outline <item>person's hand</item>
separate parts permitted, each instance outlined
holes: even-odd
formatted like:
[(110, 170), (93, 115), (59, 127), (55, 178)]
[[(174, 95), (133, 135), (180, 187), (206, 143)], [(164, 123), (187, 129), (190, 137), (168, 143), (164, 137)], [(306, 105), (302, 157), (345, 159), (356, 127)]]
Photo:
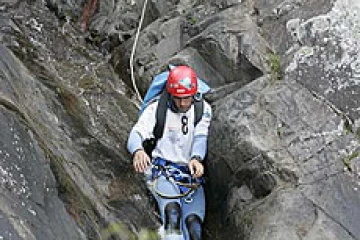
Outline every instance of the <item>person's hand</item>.
[(204, 168), (202, 163), (197, 160), (198, 159), (192, 158), (194, 159), (191, 159), (188, 166), (189, 166), (190, 173), (194, 178), (198, 178), (202, 176), (204, 173)]
[(145, 172), (148, 167), (151, 163), (150, 157), (147, 154), (143, 149), (141, 149), (136, 151), (133, 157), (133, 165), (136, 171), (141, 173)]

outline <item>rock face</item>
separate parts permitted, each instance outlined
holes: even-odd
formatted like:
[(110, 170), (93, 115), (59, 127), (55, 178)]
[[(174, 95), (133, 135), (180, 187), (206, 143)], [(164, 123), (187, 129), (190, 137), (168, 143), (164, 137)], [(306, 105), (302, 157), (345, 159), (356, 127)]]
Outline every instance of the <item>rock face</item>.
[[(334, 112), (326, 102), (317, 99), (306, 89), (294, 82), (273, 84), (265, 77), (253, 82), (247, 86), (216, 103), (216, 118), (212, 134), (209, 159), (217, 159), (210, 163), (214, 195), (227, 212), (227, 216), (234, 225), (240, 227), (240, 234), (245, 239), (262, 239), (266, 237), (273, 239), (283, 239), (284, 235), (292, 239), (355, 239), (359, 234), (358, 229), (353, 222), (358, 220), (359, 212), (358, 203), (359, 199), (357, 174), (352, 173), (352, 167), (345, 164), (357, 158), (359, 144), (358, 139), (347, 132), (344, 126), (344, 120)], [(222, 147), (216, 147), (221, 143)]]
[[(1, 160), (1, 178), (3, 182), (0, 208), (3, 220), (9, 228), (9, 233), (22, 239), (100, 239), (112, 233), (113, 229), (124, 229), (119, 235), (129, 235), (127, 228), (138, 231), (145, 226), (149, 228), (157, 226), (156, 218), (149, 205), (146, 189), (139, 176), (131, 170), (130, 158), (125, 147), (128, 133), (132, 124), (137, 117), (136, 105), (132, 101), (128, 89), (121, 81), (107, 62), (109, 58), (103, 55), (95, 48), (87, 44), (81, 33), (68, 22), (58, 20), (55, 14), (48, 9), (41, 0), (30, 4), (23, 2), (3, 4), (2, 19), (0, 74), (0, 101), (2, 109), (4, 129), (9, 129), (13, 121), (17, 124), (15, 130), (24, 134), (17, 134), (16, 146), (8, 135), (16, 135), (2, 131)], [(23, 168), (16, 155), (11, 155), (22, 149), (32, 156), (19, 155), (27, 165)], [(14, 190), (22, 194), (17, 198), (11, 195)], [(10, 181), (14, 186), (5, 188)], [(15, 201), (18, 206), (11, 206)], [(1, 236), (7, 239), (7, 235)]]
[[(349, 3), (338, 1), (329, 13), (304, 19), (299, 18), (287, 20), (286, 26), (290, 37), (283, 44), (290, 46), (280, 57), (284, 70), (281, 80), (274, 80), (274, 74), (260, 78), (221, 100), (214, 103), (215, 113), (215, 120), (210, 142), (210, 158), (215, 161), (210, 163), (213, 191), (215, 198), (226, 212), (225, 216), (233, 226), (238, 226), (240, 239), (358, 239), (360, 234), (357, 225), (352, 223), (359, 221), (359, 165), (358, 104), (359, 96), (356, 63), (359, 57), (353, 53), (359, 46), (358, 39), (348, 32), (354, 32), (353, 28), (358, 29), (359, 19), (346, 17), (355, 13), (346, 7)], [(269, 33), (268, 41), (272, 42), (275, 36)], [(283, 51), (279, 45), (279, 52)]]
[(1, 123), (1, 167), (0, 165), (1, 176), (0, 180), (2, 189), (1, 200), (1, 235), (3, 239), (87, 239), (77, 229), (75, 222), (66, 212), (62, 201), (58, 197), (57, 185), (53, 174), (50, 169), (49, 163), (44, 157), (44, 153), (39, 146), (31, 131), (29, 131), (21, 124), (19, 116), (15, 113), (2, 107), (0, 115)]
[[(356, 0), (291, 1), (241, 1), (227, 0), (195, 1), (182, 0), (178, 1), (149, 1), (134, 59), (134, 71), (141, 94), (145, 92), (154, 74), (163, 71), (169, 63), (176, 64), (183, 63), (191, 65), (203, 79), (213, 87), (213, 92), (206, 96), (213, 107), (214, 117), (211, 129), (207, 167), (207, 179), (208, 216), (205, 223), (205, 239), (310, 239), (360, 239), (358, 224), (360, 220), (360, 177), (359, 56), (360, 6)], [(134, 172), (126, 148), (127, 135), (137, 118), (137, 101), (132, 88), (129, 61), (144, 1), (56, 1), (25, 1), (10, 0), (0, 3), (0, 165), (0, 239), (135, 239), (155, 239), (152, 232), (144, 234), (143, 228), (156, 230), (160, 224), (141, 177)], [(81, 19), (84, 6), (97, 2), (86, 32), (81, 31)]]

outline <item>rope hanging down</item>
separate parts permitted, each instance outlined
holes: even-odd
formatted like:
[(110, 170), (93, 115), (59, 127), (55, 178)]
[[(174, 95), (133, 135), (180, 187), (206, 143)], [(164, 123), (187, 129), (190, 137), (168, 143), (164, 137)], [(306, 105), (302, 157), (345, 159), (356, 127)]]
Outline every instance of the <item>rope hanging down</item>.
[(136, 47), (138, 40), (140, 32), (144, 17), (148, 0), (145, 0), (144, 3), (143, 7), (139, 24), (135, 37), (131, 55), (130, 58), (130, 64), (131, 76), (133, 87), (140, 102), (144, 101), (143, 100), (136, 85), (136, 81), (135, 81), (133, 65), (134, 58)]

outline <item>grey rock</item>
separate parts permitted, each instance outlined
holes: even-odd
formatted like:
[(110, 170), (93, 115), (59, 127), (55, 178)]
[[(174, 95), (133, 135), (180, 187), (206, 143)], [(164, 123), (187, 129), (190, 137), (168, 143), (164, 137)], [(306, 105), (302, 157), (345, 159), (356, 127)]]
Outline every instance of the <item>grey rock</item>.
[[(353, 123), (358, 122), (359, 116), (358, 106), (360, 97), (359, 96), (358, 71), (358, 58), (359, 44), (352, 32), (357, 31), (356, 18), (347, 20), (344, 14), (356, 14), (356, 6), (354, 11), (348, 9), (349, 13), (338, 11), (344, 6), (339, 2), (332, 11), (326, 14), (311, 18), (301, 24), (296, 28), (298, 33), (297, 40), (300, 44), (295, 50), (293, 59), (287, 66), (287, 70), (290, 79), (300, 82), (310, 90), (323, 97), (330, 102), (353, 121)], [(313, 84), (315, 78), (317, 84)], [(347, 92), (347, 94), (342, 93)]]
[(310, 18), (329, 12), (331, 10), (332, 4), (336, 1), (332, 0), (311, 1), (293, 0), (285, 1), (279, 0), (277, 1), (257, 1), (249, 6), (253, 10), (253, 16), (261, 29), (262, 34), (272, 49), (281, 54), (286, 52), (292, 44), (291, 40), (292, 36), (286, 31), (286, 23), (293, 19), (301, 19), (305, 21)]
[[(215, 102), (214, 122), (210, 142), (210, 174), (215, 177), (216, 181), (211, 181), (213, 199), (218, 199), (219, 203), (227, 199), (229, 212), (226, 216), (233, 225), (241, 227), (240, 233), (244, 238), (253, 239), (283, 239), (284, 235), (292, 239), (300, 239), (304, 237), (311, 239), (325, 238), (332, 239), (356, 239), (359, 234), (356, 225), (344, 220), (344, 215), (351, 215), (350, 220), (357, 223), (359, 214), (353, 214), (347, 211), (358, 212), (359, 199), (357, 195), (358, 181), (351, 172), (347, 172), (344, 163), (344, 158), (349, 160), (349, 153), (358, 152), (359, 142), (357, 138), (347, 134), (344, 124), (344, 120), (333, 111), (330, 105), (313, 97), (310, 91), (293, 82), (289, 83), (283, 82), (271, 83), (271, 78), (261, 78), (224, 98)], [(287, 224), (299, 221), (309, 213), (297, 213), (292, 216), (286, 214), (298, 208), (298, 204), (302, 204), (307, 201), (311, 202), (326, 220), (310, 220), (306, 224), (313, 221), (317, 224), (303, 227), (305, 232), (299, 235), (297, 227)], [(293, 204), (289, 203), (290, 199), (279, 201), (294, 207), (290, 210), (277, 210), (278, 204), (266, 204), (269, 199), (282, 193), (284, 188), (306, 199)], [(244, 202), (243, 198), (233, 194), (234, 188), (246, 185), (254, 197)], [(317, 192), (319, 185), (329, 187), (326, 191), (338, 197), (328, 201), (320, 198), (322, 194)], [(329, 229), (323, 222), (331, 222), (333, 227)], [(279, 219), (274, 220), (274, 212), (279, 213)], [(288, 193), (290, 198), (294, 197), (292, 193)], [(256, 216), (248, 215), (249, 211)], [(352, 158), (358, 156), (354, 154)], [(307, 235), (308, 230), (311, 234)]]
[(34, 139), (33, 134), (20, 123), (16, 115), (2, 107), (0, 112), (1, 126), (0, 159), (1, 157), (0, 172), (0, 182), (2, 190), (0, 208), (2, 225), (1, 238), (7, 239), (85, 239), (80, 233), (78, 228), (73, 220), (67, 213), (63, 203), (58, 197), (55, 179), (40, 147), (38, 142)]
[[(141, 33), (135, 55), (135, 76), (138, 80), (138, 87), (143, 95), (144, 94), (153, 76), (164, 70), (169, 63), (177, 63), (188, 64), (198, 71), (200, 76), (205, 78), (215, 88), (227, 83), (240, 82), (244, 85), (254, 79), (270, 71), (266, 57), (270, 50), (268, 46), (261, 36), (256, 31), (257, 27), (241, 6), (235, 5), (221, 12), (215, 7), (206, 8), (202, 4), (193, 9), (189, 9), (183, 14), (170, 19), (163, 17), (149, 24)], [(120, 74), (123, 73), (123, 65), (128, 66), (128, 58), (133, 45), (133, 38), (120, 47), (119, 51), (115, 51), (115, 56), (125, 55), (127, 60), (115, 58), (116, 68)], [(240, 19), (236, 18), (237, 15), (244, 16)], [(129, 77), (127, 81), (131, 85)], [(254, 42), (256, 46), (252, 47)]]
[[(36, 140), (41, 143), (40, 157), (47, 160), (55, 177), (53, 189), (59, 189), (59, 196), (54, 196), (55, 200), (65, 205), (65, 211), (58, 217), (55, 203), (50, 207), (37, 212), (55, 219), (43, 220), (54, 225), (58, 224), (55, 231), (62, 231), (70, 236), (57, 239), (77, 239), (81, 238), (98, 239), (108, 231), (108, 226), (114, 224), (134, 229), (145, 225), (150, 227), (156, 225), (156, 217), (152, 213), (145, 185), (129, 166), (131, 159), (126, 149), (126, 139), (132, 124), (137, 116), (137, 110), (128, 89), (107, 63), (108, 59), (94, 48), (86, 49), (84, 39), (71, 24), (58, 21), (55, 15), (47, 9), (43, 2), (40, 1), (33, 5), (21, 4), (6, 17), (11, 18), (12, 14), (22, 15), (15, 21), (21, 32), (3, 31), (5, 43), (0, 45), (1, 59), (0, 63), (1, 89), (0, 102), (2, 106), (16, 113), (21, 122), (34, 134)], [(37, 235), (35, 239), (55, 239), (51, 232), (51, 226), (43, 224), (38, 226), (39, 232), (46, 232), (42, 238)], [(18, 213), (19, 221), (26, 221), (27, 216)], [(1, 206), (8, 207), (12, 202), (1, 201)], [(16, 39), (18, 45), (9, 44), (8, 39)], [(63, 224), (64, 219), (74, 219), (67, 225)], [(35, 188), (33, 196), (40, 194)], [(143, 209), (149, 209), (147, 214), (143, 214)], [(28, 167), (35, 169), (36, 164)], [(127, 212), (131, 205), (132, 212)], [(15, 228), (20, 236), (21, 231)], [(132, 233), (117, 233), (128, 235)], [(72, 233), (71, 228), (75, 229)]]
[[(257, 31), (257, 27), (246, 12), (246, 10), (243, 6), (237, 5), (218, 13), (208, 16), (200, 18), (191, 28), (198, 28), (199, 34), (191, 37), (186, 44), (198, 50), (200, 54), (210, 65), (224, 77), (227, 83), (236, 82), (241, 82), (245, 84), (268, 72), (268, 65), (265, 57), (270, 51), (268, 45)], [(240, 18), (235, 16), (241, 16)]]

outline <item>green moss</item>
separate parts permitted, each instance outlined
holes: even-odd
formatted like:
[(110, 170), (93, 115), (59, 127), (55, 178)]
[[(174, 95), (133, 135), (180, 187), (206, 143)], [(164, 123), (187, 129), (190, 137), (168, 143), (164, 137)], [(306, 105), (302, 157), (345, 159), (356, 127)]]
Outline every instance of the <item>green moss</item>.
[(268, 60), (270, 67), (271, 71), (271, 75), (274, 80), (279, 80), (281, 77), (281, 71), (280, 56), (278, 54), (272, 53), (268, 55)]
[(352, 125), (348, 119), (344, 117), (344, 121), (345, 119), (344, 123), (344, 127), (345, 131), (349, 133), (353, 133), (353, 130)]
[(105, 240), (112, 239), (116, 236), (122, 238), (120, 239), (139, 240), (160, 240), (160, 237), (156, 231), (152, 230), (150, 230), (142, 229), (138, 235), (136, 235), (129, 230), (122, 222), (116, 222), (112, 224), (111, 224), (106, 228), (101, 231), (101, 240)]
[(65, 160), (59, 157), (52, 155), (50, 158), (50, 164), (53, 174), (54, 174), (58, 184), (57, 188), (59, 193), (60, 198), (62, 198), (66, 205), (67, 211), (68, 209), (69, 214), (73, 216), (75, 220), (80, 220), (80, 215), (84, 213), (95, 223), (97, 218), (93, 210), (93, 206), (90, 200), (86, 196), (82, 194), (82, 192), (67, 173), (63, 166)]
[(360, 152), (355, 151), (353, 152), (348, 156), (346, 156), (343, 160), (343, 162), (346, 168), (350, 171), (352, 171), (351, 165), (351, 161), (357, 157), (358, 157), (359, 153)]
[(88, 197), (84, 195), (79, 187), (69, 175), (66, 170), (64, 166), (66, 160), (52, 153), (50, 149), (46, 145), (45, 141), (40, 141), (40, 145), (44, 152), (46, 158), (49, 159), (51, 169), (54, 176), (56, 180), (58, 193), (59, 197), (64, 203), (66, 209), (68, 213), (86, 233), (86, 229), (89, 229), (89, 225), (91, 225), (91, 229), (93, 229), (93, 234), (97, 234), (95, 229), (100, 229), (99, 222), (97, 215), (97, 211)]
[(85, 104), (81, 102), (79, 98), (67, 88), (62, 86), (57, 88), (58, 95), (59, 95), (64, 106), (67, 112), (78, 126), (76, 127), (81, 128), (86, 131), (85, 127), (83, 125), (87, 120), (87, 115), (85, 111)]
[(198, 21), (198, 19), (194, 16), (192, 16), (189, 20), (189, 21), (191, 25), (195, 25)]
[(138, 239), (141, 240), (159, 240), (161, 239), (157, 232), (157, 231), (152, 230), (142, 229), (139, 234), (139, 235)]
[(95, 79), (91, 77), (84, 77), (78, 80), (78, 86), (81, 88), (86, 89), (90, 89), (95, 88), (99, 86), (99, 80)]
[(18, 44), (14, 46), (9, 47), (16, 56), (24, 63), (28, 66), (29, 65), (34, 62), (34, 59), (38, 59), (37, 53), (38, 55), (38, 53), (35, 47), (28, 38), (26, 38), (23, 34), (19, 33), (15, 33), (14, 35)]
[(360, 137), (360, 127), (358, 127), (356, 131), (356, 135), (359, 139)]

